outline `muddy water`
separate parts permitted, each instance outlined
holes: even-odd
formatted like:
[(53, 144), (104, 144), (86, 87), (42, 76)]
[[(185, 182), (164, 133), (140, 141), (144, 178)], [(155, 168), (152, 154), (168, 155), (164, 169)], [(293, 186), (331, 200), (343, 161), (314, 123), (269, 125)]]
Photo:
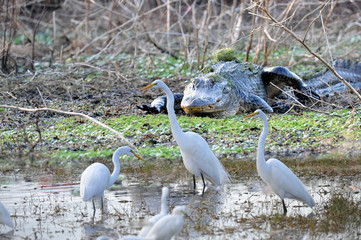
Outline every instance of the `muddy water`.
[[(123, 176), (123, 180), (119, 182), (105, 193), (106, 199), (106, 214), (102, 215), (98, 209), (93, 219), (93, 210), (91, 202), (83, 202), (79, 196), (79, 183), (77, 177), (70, 181), (44, 173), (33, 176), (23, 176), (19, 174), (11, 174), (0, 177), (0, 200), (10, 211), (15, 227), (14, 231), (0, 224), (0, 238), (19, 239), (95, 239), (100, 236), (106, 236), (111, 239), (116, 239), (130, 235), (136, 235), (140, 230), (145, 219), (156, 214), (160, 211), (161, 186), (168, 186), (170, 190), (169, 206), (188, 205), (187, 211), (190, 218), (186, 218), (184, 228), (178, 239), (258, 239), (263, 238), (292, 239), (311, 238), (310, 233), (306, 230), (298, 230), (272, 231), (265, 221), (260, 221), (263, 215), (282, 213), (282, 205), (279, 199), (273, 195), (265, 188), (259, 177), (246, 177), (237, 179), (220, 189), (209, 187), (203, 195), (199, 192), (193, 193), (191, 176), (184, 171), (181, 176), (177, 175), (174, 180), (166, 183), (160, 183), (161, 176), (155, 176), (144, 184), (139, 182), (135, 175)], [(288, 216), (295, 216), (299, 215), (312, 217), (329, 197), (331, 192), (341, 189), (350, 191), (361, 186), (361, 179), (356, 177), (311, 177), (301, 179), (309, 189), (317, 204), (314, 211), (297, 201), (285, 200), (288, 207)], [(352, 193), (360, 200), (359, 190)], [(202, 186), (202, 182), (198, 180), (198, 188)]]

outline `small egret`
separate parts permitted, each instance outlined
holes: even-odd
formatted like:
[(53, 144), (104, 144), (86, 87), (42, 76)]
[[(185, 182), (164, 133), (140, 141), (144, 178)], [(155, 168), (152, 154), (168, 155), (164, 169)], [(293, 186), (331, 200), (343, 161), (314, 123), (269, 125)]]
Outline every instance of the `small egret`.
[(193, 178), (194, 190), (196, 186), (195, 176), (201, 176), (203, 183), (203, 192), (206, 186), (204, 179), (205, 177), (207, 179), (215, 185), (220, 185), (226, 182), (230, 182), (229, 175), (210, 148), (207, 142), (199, 134), (192, 132), (183, 132), (177, 121), (174, 109), (174, 99), (173, 94), (166, 84), (162, 80), (157, 80), (140, 90), (152, 88), (158, 88), (163, 89), (167, 97), (167, 108), (169, 120), (171, 125), (172, 133), (180, 149), (184, 165), (189, 172), (193, 174)]
[(169, 190), (167, 187), (163, 187), (162, 190), (161, 209), (160, 213), (154, 216), (148, 220), (147, 221), (145, 225), (142, 229), (138, 235), (140, 237), (145, 237), (153, 226), (157, 222), (162, 218), (168, 214), (168, 202)]
[(262, 119), (263, 125), (263, 130), (260, 136), (258, 145), (257, 158), (257, 170), (259, 175), (265, 183), (267, 183), (274, 193), (275, 193), (281, 198), (283, 206), (284, 214), (288, 212), (285, 204), (284, 199), (285, 198), (295, 199), (305, 203), (312, 208), (315, 204), (313, 199), (302, 182), (300, 180), (287, 166), (280, 161), (274, 158), (269, 159), (266, 163), (264, 153), (265, 141), (268, 134), (268, 124), (267, 117), (264, 112), (258, 109), (253, 113), (246, 116), (244, 118), (254, 117), (258, 117)]
[(94, 217), (96, 211), (95, 207), (94, 198), (97, 197), (101, 199), (101, 208), (103, 213), (103, 208), (104, 190), (109, 187), (112, 186), (118, 177), (120, 172), (120, 168), (119, 157), (123, 154), (136, 157), (145, 162), (145, 160), (135, 153), (129, 146), (124, 146), (117, 149), (113, 154), (113, 159), (114, 169), (112, 175), (108, 168), (104, 164), (98, 163), (94, 163), (85, 169), (81, 176), (80, 187), (80, 194), (81, 198), (85, 201), (92, 199), (93, 207), (94, 210), (93, 215)]
[(1, 202), (0, 203), (0, 224), (3, 224), (10, 227), (10, 228), (14, 228), (14, 226), (9, 212)]
[(170, 214), (165, 216), (158, 221), (150, 230), (146, 236), (146, 239), (161, 240), (169, 240), (174, 236), (178, 234), (182, 231), (184, 223), (184, 219), (183, 215), (185, 214), (185, 206), (177, 206), (173, 209), (172, 214)]

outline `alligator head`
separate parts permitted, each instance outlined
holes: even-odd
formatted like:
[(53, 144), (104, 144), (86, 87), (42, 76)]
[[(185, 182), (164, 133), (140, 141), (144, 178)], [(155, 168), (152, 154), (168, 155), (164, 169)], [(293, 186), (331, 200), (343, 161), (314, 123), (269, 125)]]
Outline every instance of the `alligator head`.
[(201, 116), (215, 116), (228, 115), (232, 115), (236, 114), (239, 108), (234, 95), (234, 88), (232, 87), (232, 83), (218, 74), (212, 72), (205, 75), (202, 75), (195, 78), (193, 80), (190, 84), (188, 84), (184, 91), (184, 96), (181, 103), (181, 106), (185, 112), (192, 115)]

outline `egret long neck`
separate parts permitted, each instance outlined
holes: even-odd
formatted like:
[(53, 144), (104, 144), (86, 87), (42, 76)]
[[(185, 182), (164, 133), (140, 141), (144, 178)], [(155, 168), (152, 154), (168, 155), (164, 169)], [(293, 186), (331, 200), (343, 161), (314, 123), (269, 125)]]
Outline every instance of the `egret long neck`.
[(114, 152), (112, 162), (113, 160), (114, 168), (114, 169), (110, 177), (107, 188), (113, 185), (117, 179), (119, 175), (120, 171), (120, 166), (119, 159), (122, 154), (123, 154), (121, 150), (119, 148), (118, 150)]
[(168, 193), (166, 194), (162, 194), (161, 207), (161, 213), (163, 214), (167, 214), (168, 210), (168, 205), (167, 201)]
[(174, 109), (174, 98), (173, 94), (170, 89), (166, 86), (164, 86), (164, 90), (166, 94), (167, 98), (167, 109), (169, 120), (170, 122), (173, 135), (179, 146), (179, 140), (182, 136), (183, 132), (178, 123)]
[(262, 179), (263, 177), (264, 179), (265, 174), (268, 169), (266, 165), (266, 163), (264, 153), (265, 144), (266, 138), (269, 132), (268, 129), (268, 122), (266, 118), (262, 118), (263, 126), (263, 130), (260, 136), (258, 144), (257, 157), (257, 168), (258, 172)]

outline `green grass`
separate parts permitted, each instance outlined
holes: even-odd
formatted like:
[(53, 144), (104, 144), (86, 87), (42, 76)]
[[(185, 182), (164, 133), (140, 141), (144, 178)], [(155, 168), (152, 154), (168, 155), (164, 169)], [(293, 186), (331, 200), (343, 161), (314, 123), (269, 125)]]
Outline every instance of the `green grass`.
[[(298, 115), (294, 114), (282, 115), (269, 115), (270, 132), (266, 142), (266, 149), (272, 156), (281, 156), (287, 153), (292, 153), (297, 157), (298, 153), (313, 151), (332, 161), (332, 156), (339, 154), (343, 157), (349, 151), (360, 150), (359, 140), (361, 136), (360, 126), (361, 120), (350, 111), (343, 110), (336, 112), (340, 117), (308, 112)], [(44, 120), (40, 125), (42, 133), (42, 142), (34, 149), (38, 153), (47, 154), (54, 158), (58, 158), (64, 161), (71, 159), (93, 158), (97, 156), (108, 157), (118, 147), (124, 144), (112, 133), (88, 121), (73, 117), (69, 117), (58, 120)], [(244, 156), (252, 156), (256, 150), (258, 140), (262, 127), (261, 121), (257, 119), (245, 120), (240, 115), (222, 119), (181, 116), (177, 118), (183, 131), (194, 131), (203, 136), (209, 143), (215, 154), (223, 158), (236, 158), (240, 159)], [(147, 158), (154, 159), (162, 158), (173, 160), (181, 158), (179, 149), (173, 138), (167, 115), (147, 115), (141, 116), (129, 115), (101, 121), (120, 132), (136, 146), (141, 154)], [(26, 129), (26, 134), (17, 128), (3, 129), (0, 133), (0, 145), (4, 153), (16, 152), (20, 146), (26, 153), (31, 145), (24, 142), (26, 135), (30, 142), (34, 142), (38, 137), (34, 124), (29, 124)], [(318, 160), (320, 164), (326, 160)]]

